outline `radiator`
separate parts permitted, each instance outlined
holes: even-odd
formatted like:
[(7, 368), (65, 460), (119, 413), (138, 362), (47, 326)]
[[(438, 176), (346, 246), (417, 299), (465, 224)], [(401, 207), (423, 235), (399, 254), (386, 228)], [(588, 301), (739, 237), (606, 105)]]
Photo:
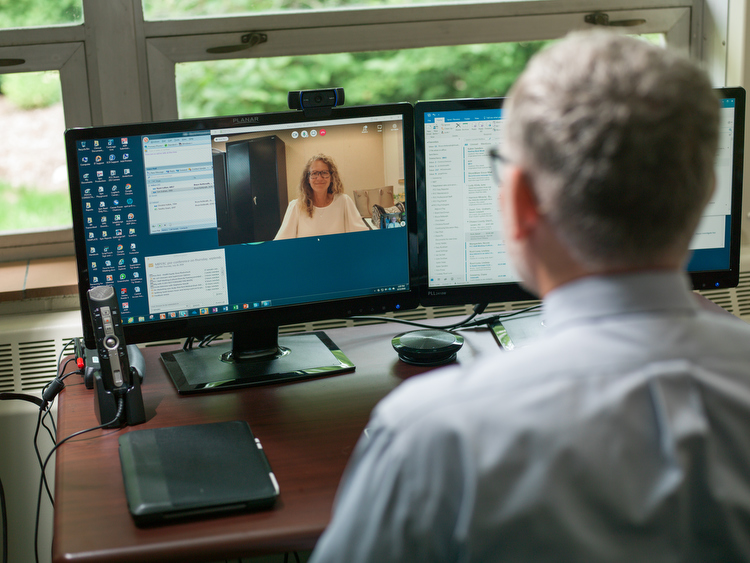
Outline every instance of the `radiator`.
[[(22, 315), (0, 315), (0, 392), (7, 391), (26, 392), (39, 390), (56, 375), (58, 357), (66, 343), (72, 338), (81, 336), (81, 320), (79, 311), (68, 311)], [(735, 316), (750, 323), (750, 272), (741, 274), (738, 287), (734, 288), (704, 291), (700, 293)], [(471, 306), (431, 307), (395, 313), (389, 316), (417, 321), (432, 318), (467, 315), (473, 310)], [(366, 324), (373, 321), (360, 321), (348, 319), (329, 320), (291, 325), (281, 328), (280, 333), (321, 330)], [(510, 303), (492, 304), (486, 309), (486, 313), (491, 313), (515, 310), (538, 303), (533, 301)]]
[[(40, 471), (33, 445), (34, 432), (39, 410), (34, 404), (20, 401), (1, 401), (0, 406), (0, 474), (6, 495), (8, 516), (8, 554), (10, 563), (24, 563), (34, 560), (34, 532)], [(58, 358), (68, 340), (81, 335), (80, 313), (76, 311), (19, 315), (0, 315), (0, 392), (19, 392), (40, 396), (42, 387), (56, 376)], [(47, 497), (43, 496), (41, 506), (38, 549), (40, 563), (49, 562), (51, 558), (52, 524), (52, 510)], [(43, 459), (50, 452), (52, 441), (43, 429), (39, 433), (38, 443)], [(52, 488), (54, 485), (54, 457), (48, 466), (47, 474)]]
[(68, 312), (40, 313), (24, 315), (8, 315), (0, 316), (0, 392), (9, 391), (22, 392), (39, 391), (56, 375), (58, 359), (65, 345), (71, 339), (82, 335), (80, 311)]

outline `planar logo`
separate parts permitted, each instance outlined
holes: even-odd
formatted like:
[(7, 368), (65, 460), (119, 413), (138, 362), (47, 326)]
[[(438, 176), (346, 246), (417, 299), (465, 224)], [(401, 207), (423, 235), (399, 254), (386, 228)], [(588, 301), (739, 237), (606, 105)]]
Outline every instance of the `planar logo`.
[(254, 116), (250, 117), (237, 117), (233, 118), (233, 123), (238, 124), (259, 123), (259, 117), (257, 116)]
[(447, 292), (445, 291), (428, 290), (427, 294), (430, 296), (443, 296), (447, 294)]

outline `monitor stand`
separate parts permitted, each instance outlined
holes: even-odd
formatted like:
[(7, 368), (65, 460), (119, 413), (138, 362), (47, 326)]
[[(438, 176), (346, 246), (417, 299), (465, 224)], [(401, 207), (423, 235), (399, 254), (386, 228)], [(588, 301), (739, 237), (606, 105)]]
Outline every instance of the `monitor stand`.
[(268, 341), (255, 351), (248, 350), (245, 346), (247, 337), (236, 334), (231, 343), (213, 344), (209, 346), (161, 353), (161, 357), (178, 392), (182, 394), (220, 390), (283, 382), (298, 379), (330, 375), (353, 371), (355, 366), (323, 331), (279, 336), (276, 330), (277, 346), (270, 346)]

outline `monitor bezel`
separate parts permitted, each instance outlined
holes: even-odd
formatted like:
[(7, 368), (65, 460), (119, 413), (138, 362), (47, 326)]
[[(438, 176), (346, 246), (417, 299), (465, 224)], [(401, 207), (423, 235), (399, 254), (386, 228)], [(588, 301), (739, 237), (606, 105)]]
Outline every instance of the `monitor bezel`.
[(731, 221), (730, 227), (729, 268), (722, 270), (694, 271), (689, 272), (693, 289), (700, 290), (722, 289), (735, 287), (739, 284), (742, 222), (743, 171), (744, 163), (746, 94), (745, 88), (737, 87), (724, 87), (714, 89), (720, 99), (735, 99), (735, 130), (733, 152), (732, 175), (732, 196), (730, 213)]
[(355, 315), (373, 315), (419, 307), (419, 295), (416, 277), (417, 257), (416, 235), (417, 231), (415, 183), (413, 137), (414, 121), (413, 106), (406, 102), (397, 103), (333, 108), (328, 116), (308, 116), (302, 111), (292, 111), (126, 124), (68, 129), (65, 133), (73, 220), (73, 229), (78, 277), (78, 289), (85, 346), (93, 349), (95, 344), (87, 298), (90, 282), (87, 259), (83, 208), (76, 148), (78, 141), (111, 137), (122, 137), (242, 127), (282, 125), (314, 121), (401, 115), (403, 126), (404, 187), (406, 203), (409, 273), (409, 290), (274, 307), (226, 312), (212, 315), (162, 320), (124, 325), (124, 338), (130, 344), (152, 342), (235, 332), (251, 324), (271, 330), (280, 326), (349, 317)]
[(539, 298), (530, 293), (518, 282), (495, 284), (475, 284), (434, 288), (430, 288), (428, 277), (428, 260), (427, 251), (428, 245), (426, 195), (426, 174), (424, 117), (425, 113), (436, 111), (461, 111), (493, 109), (502, 109), (504, 97), (486, 97), (443, 100), (419, 101), (415, 104), (415, 150), (417, 201), (417, 211), (419, 258), (418, 262), (420, 302), (423, 306), (443, 306), (535, 300)]

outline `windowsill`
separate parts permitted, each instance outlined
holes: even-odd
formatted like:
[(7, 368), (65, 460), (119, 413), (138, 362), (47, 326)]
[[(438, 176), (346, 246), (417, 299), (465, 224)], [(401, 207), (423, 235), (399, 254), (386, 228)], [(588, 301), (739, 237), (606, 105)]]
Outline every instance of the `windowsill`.
[(60, 309), (74, 309), (78, 307), (78, 291), (76, 261), (74, 256), (60, 257), (0, 263), (0, 314)]

